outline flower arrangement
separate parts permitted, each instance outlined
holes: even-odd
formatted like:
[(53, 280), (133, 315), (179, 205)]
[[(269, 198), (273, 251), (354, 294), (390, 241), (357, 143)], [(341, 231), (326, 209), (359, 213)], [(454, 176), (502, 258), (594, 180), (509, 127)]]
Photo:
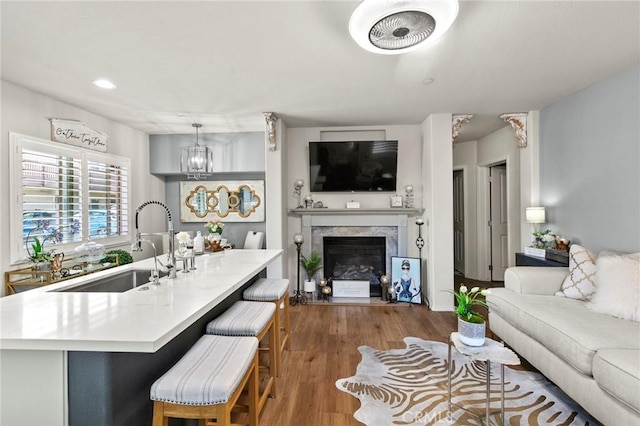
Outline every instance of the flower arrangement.
[[(45, 250), (44, 246), (47, 241), (54, 243), (62, 243), (64, 236), (61, 229), (70, 226), (72, 235), (79, 231), (80, 225), (78, 220), (74, 220), (71, 225), (66, 225), (59, 228), (52, 227), (50, 220), (42, 220), (37, 223), (37, 226), (29, 231), (25, 240), (27, 251), (29, 258), (33, 263), (48, 262), (52, 260), (55, 250)], [(33, 236), (33, 243), (29, 245), (29, 240), (34, 232), (40, 236)]]
[(212, 234), (221, 234), (223, 231), (224, 227), (224, 223), (223, 223), (216, 219), (207, 222), (203, 227), (207, 228), (209, 233)]
[(181, 231), (183, 232), (178, 232), (176, 235), (176, 239), (181, 243), (185, 243), (185, 244), (189, 242), (190, 238), (189, 234), (187, 232)]
[(457, 305), (455, 311), (459, 318), (465, 321), (473, 323), (481, 324), (485, 322), (484, 318), (478, 313), (472, 310), (474, 306), (481, 306), (488, 308), (487, 304), (483, 299), (479, 299), (480, 296), (485, 296), (491, 292), (487, 289), (480, 290), (479, 287), (474, 287), (469, 291), (466, 286), (461, 285), (458, 292), (453, 292)]
[(542, 249), (549, 248), (553, 248), (556, 242), (557, 236), (555, 233), (550, 230), (546, 230), (542, 231), (536, 231), (532, 233), (534, 239), (531, 246)]

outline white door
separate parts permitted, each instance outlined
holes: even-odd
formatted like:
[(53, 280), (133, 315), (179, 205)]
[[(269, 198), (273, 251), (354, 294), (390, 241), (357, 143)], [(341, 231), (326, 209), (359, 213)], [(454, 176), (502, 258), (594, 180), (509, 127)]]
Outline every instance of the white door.
[(508, 243), (507, 187), (506, 164), (501, 165), (490, 167), (490, 208), (491, 218), (490, 222), (491, 230), (491, 277), (492, 281), (504, 281), (504, 275), (505, 271), (508, 266)]
[(464, 235), (465, 226), (464, 221), (464, 186), (463, 188), (464, 176), (462, 170), (453, 171), (453, 199), (454, 231), (454, 270), (463, 275), (465, 274), (465, 258)]

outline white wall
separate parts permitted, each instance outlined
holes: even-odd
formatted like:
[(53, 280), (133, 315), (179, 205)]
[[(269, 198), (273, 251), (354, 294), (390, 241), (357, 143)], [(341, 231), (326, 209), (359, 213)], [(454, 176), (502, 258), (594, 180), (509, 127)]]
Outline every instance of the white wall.
[[(1, 113), (2, 145), (0, 149), (0, 204), (6, 207), (0, 209), (0, 264), (2, 271), (16, 268), (9, 265), (8, 257), (4, 251), (9, 245), (9, 209), (15, 207), (14, 201), (9, 199), (9, 173), (8, 136), (10, 131), (44, 139), (50, 141), (50, 123), (48, 118), (60, 118), (80, 120), (89, 126), (108, 135), (108, 153), (127, 157), (132, 160), (131, 177), (131, 222), (132, 228), (135, 208), (144, 201), (152, 199), (164, 201), (164, 183), (162, 179), (149, 174), (149, 157), (148, 134), (109, 120), (73, 106), (7, 82), (1, 81)], [(141, 217), (145, 232), (158, 232), (166, 230), (165, 214), (160, 210), (153, 213), (145, 211)]]
[(463, 170), (464, 174), (464, 208), (465, 230), (465, 277), (473, 279), (478, 279), (477, 232), (478, 232), (477, 221), (477, 204), (476, 200), (477, 188), (477, 141), (470, 141), (466, 142), (458, 143), (453, 144), (453, 170)]
[[(387, 140), (399, 140), (397, 188), (399, 194), (404, 194), (404, 187), (409, 184), (414, 185), (415, 203), (416, 208), (423, 208), (423, 202), (421, 178), (421, 162), (422, 142), (420, 126), (414, 125), (386, 126), (380, 126), (309, 128), (288, 128), (286, 135), (286, 148), (287, 166), (286, 181), (283, 187), (285, 201), (289, 209), (293, 209), (298, 205), (293, 193), (293, 182), (300, 177), (305, 180), (305, 186), (302, 192), (303, 196), (309, 193), (309, 172), (308, 168), (309, 158), (308, 141), (321, 141), (321, 132), (345, 132), (345, 140), (350, 138), (357, 139), (354, 135), (356, 131), (383, 131)], [(388, 208), (390, 204), (390, 192), (380, 193), (312, 193), (313, 201), (322, 201), (324, 206), (332, 208), (345, 208), (346, 202), (352, 200), (359, 201), (362, 208)], [(287, 226), (288, 234), (286, 239), (289, 250), (287, 263), (292, 283), (294, 289), (297, 268), (295, 247), (292, 242), (294, 234), (301, 231), (301, 221), (300, 217), (289, 216)], [(418, 257), (418, 250), (414, 243), (417, 237), (417, 226), (408, 226), (408, 237), (409, 245), (407, 253), (408, 257)], [(308, 245), (304, 244), (302, 252), (307, 253)]]
[(421, 125), (423, 140), (422, 163), (422, 176), (423, 182), (426, 231), (427, 284), (426, 292), (431, 310), (444, 311), (453, 310), (453, 297), (448, 291), (453, 290), (453, 276), (454, 272), (453, 251), (453, 191), (452, 176), (453, 166), (451, 114), (437, 114), (428, 117)]
[(268, 145), (265, 141), (265, 176), (266, 212), (265, 221), (267, 226), (266, 239), (266, 249), (283, 249), (283, 255), (267, 267), (267, 276), (275, 278), (286, 278), (291, 276), (284, 263), (289, 249), (286, 230), (287, 222), (287, 181), (285, 168), (287, 157), (287, 128), (282, 120), (278, 119), (276, 125), (276, 151), (269, 151)]

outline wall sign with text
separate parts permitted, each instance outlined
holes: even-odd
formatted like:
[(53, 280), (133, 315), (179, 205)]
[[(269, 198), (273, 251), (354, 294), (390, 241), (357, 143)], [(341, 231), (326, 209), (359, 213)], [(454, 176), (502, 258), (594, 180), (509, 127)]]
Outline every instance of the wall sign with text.
[(62, 119), (50, 118), (51, 126), (51, 139), (54, 141), (85, 148), (102, 152), (107, 152), (107, 145), (108, 135), (100, 132), (89, 127), (84, 123), (77, 120)]

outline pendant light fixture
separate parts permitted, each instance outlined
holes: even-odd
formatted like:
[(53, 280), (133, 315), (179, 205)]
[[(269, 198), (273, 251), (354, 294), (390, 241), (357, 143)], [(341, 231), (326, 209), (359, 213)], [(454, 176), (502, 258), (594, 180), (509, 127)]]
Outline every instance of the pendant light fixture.
[(196, 130), (196, 140), (194, 145), (182, 148), (181, 153), (181, 172), (186, 175), (188, 179), (199, 179), (207, 177), (213, 173), (213, 155), (211, 150), (206, 146), (199, 145), (198, 134), (198, 130), (203, 125), (196, 123), (191, 124)]
[(381, 54), (399, 54), (409, 52), (429, 44), (441, 37), (451, 26), (458, 14), (458, 0), (363, 0), (354, 11), (349, 22), (349, 30), (352, 37), (362, 48), (371, 52)]

